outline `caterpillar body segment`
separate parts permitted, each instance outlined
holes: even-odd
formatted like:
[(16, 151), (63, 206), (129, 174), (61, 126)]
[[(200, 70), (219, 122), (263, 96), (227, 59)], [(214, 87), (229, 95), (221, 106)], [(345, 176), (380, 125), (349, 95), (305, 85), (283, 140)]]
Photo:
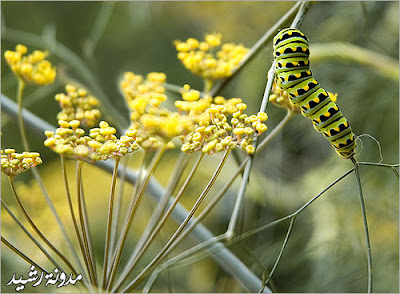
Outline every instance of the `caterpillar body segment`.
[(347, 120), (339, 109), (335, 102), (332, 101), (328, 94), (312, 76), (312, 72), (309, 68), (309, 40), (302, 32), (294, 28), (288, 28), (280, 31), (274, 38), (274, 50), (276, 81), (278, 86), (287, 91), (292, 103), (300, 108), (303, 115), (311, 120), (315, 129), (323, 134), (325, 138), (329, 141), (339, 155), (344, 158), (351, 158), (354, 154), (355, 146), (355, 137)]

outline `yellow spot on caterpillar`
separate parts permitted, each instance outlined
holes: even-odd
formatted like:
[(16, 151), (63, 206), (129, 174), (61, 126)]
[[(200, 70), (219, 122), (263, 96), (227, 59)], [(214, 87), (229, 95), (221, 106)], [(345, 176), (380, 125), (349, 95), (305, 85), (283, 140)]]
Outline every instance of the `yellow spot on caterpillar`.
[(308, 75), (311, 75), (311, 71), (309, 69), (307, 72)]
[(333, 129), (337, 132), (341, 131), (340, 130), (340, 129), (341, 128), (337, 127)]
[(310, 90), (309, 89), (309, 86), (307, 84), (306, 87), (305, 85), (303, 89), (306, 91)]
[(333, 108), (337, 111), (338, 109), (337, 105), (336, 104)]
[(281, 55), (284, 51), (283, 47), (282, 49), (278, 50), (278, 51)]
[(344, 122), (344, 126), (347, 127), (348, 127), (348, 123), (346, 122)]
[(298, 66), (298, 62), (293, 62), (291, 63), (295, 66)]
[(291, 47), (291, 50), (294, 52), (296, 52), (297, 48), (295, 47)]
[(310, 109), (310, 105), (308, 104), (305, 105), (306, 109)]
[(302, 48), (302, 51), (305, 52), (307, 51), (307, 48)]
[(282, 63), (282, 67), (286, 67), (286, 63)]
[(290, 37), (292, 35), (292, 31), (289, 31), (288, 34)]
[(318, 83), (314, 78), (313, 82), (316, 86)]
[(308, 65), (309, 61), (304, 61), (304, 65)]
[(326, 117), (329, 117), (331, 115), (329, 114), (331, 113), (328, 112), (324, 113), (325, 118)]
[(319, 117), (316, 119), (319, 124), (321, 121)]
[(319, 103), (320, 101), (321, 100), (317, 97), (312, 100), (316, 103)]
[(296, 77), (299, 78), (301, 77), (301, 73), (299, 74), (295, 74)]

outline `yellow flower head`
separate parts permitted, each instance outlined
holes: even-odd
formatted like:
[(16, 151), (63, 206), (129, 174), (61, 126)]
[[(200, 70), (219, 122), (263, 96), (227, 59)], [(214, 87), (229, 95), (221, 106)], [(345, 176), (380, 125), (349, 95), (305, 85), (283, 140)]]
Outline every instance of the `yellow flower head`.
[(17, 76), (25, 82), (34, 84), (39, 85), (45, 85), (53, 82), (56, 76), (56, 71), (52, 64), (45, 58), (49, 55), (47, 51), (43, 51), (35, 50), (31, 54), (27, 55), (26, 54), (28, 50), (26, 46), (19, 44), (16, 47), (15, 51), (7, 50), (4, 54), (5, 59), (8, 64), (13, 72)]
[(116, 129), (110, 126), (107, 122), (103, 121), (99, 123), (99, 128), (91, 128), (89, 136), (85, 135), (85, 131), (83, 129), (79, 128), (80, 124), (79, 120), (65, 121), (59, 119), (58, 123), (60, 127), (56, 129), (56, 132), (46, 131), (45, 134), (47, 138), (44, 143), (45, 146), (62, 155), (68, 158), (85, 161), (92, 162), (100, 160), (105, 160), (112, 157), (120, 157), (137, 150), (139, 146), (135, 141), (135, 137), (126, 135), (122, 136), (118, 139), (114, 134), (116, 133)]
[(35, 166), (40, 165), (42, 161), (39, 153), (35, 152), (28, 152), (18, 153), (13, 149), (6, 149), (1, 151), (1, 169), (6, 175), (10, 176), (14, 176), (19, 174)]
[[(182, 137), (183, 144), (181, 150), (188, 153), (200, 151), (204, 153), (211, 154), (225, 150), (232, 149), (239, 147), (248, 154), (252, 154), (256, 151), (252, 145), (254, 137), (260, 135), (268, 129), (264, 122), (268, 118), (266, 114), (261, 112), (256, 115), (248, 116), (242, 112), (247, 108), (246, 104), (241, 102), (240, 98), (234, 98), (227, 100), (220, 96), (214, 99), (215, 104), (211, 104), (206, 111), (209, 117), (209, 121), (202, 121), (197, 123), (194, 130), (186, 136)], [(231, 106), (229, 100), (236, 101), (234, 113), (229, 112), (224, 105)], [(232, 115), (231, 121), (227, 118)]]
[(89, 94), (86, 90), (82, 88), (78, 88), (68, 83), (65, 88), (67, 94), (61, 93), (56, 95), (54, 100), (58, 101), (62, 111), (58, 113), (57, 118), (61, 120), (69, 122), (73, 120), (78, 120), (81, 124), (85, 126), (90, 127), (94, 126), (97, 122), (101, 115), (101, 111), (95, 107), (99, 105), (99, 102), (97, 98)]
[[(143, 149), (154, 150), (162, 146), (169, 148), (175, 147), (171, 141), (174, 137), (185, 135), (193, 129), (193, 122), (185, 115), (174, 112), (162, 107), (161, 104), (168, 99), (165, 94), (165, 89), (162, 84), (166, 82), (166, 74), (153, 72), (148, 74), (145, 79), (141, 76), (130, 72), (126, 72), (120, 84), (120, 88), (126, 100), (131, 111), (131, 116), (132, 124), (129, 131), (135, 131), (136, 141)], [(191, 90), (189, 91), (190, 87), (184, 96), (189, 101), (194, 101), (200, 98), (200, 94), (198, 91)]]
[(230, 43), (221, 44), (222, 34), (205, 34), (205, 40), (201, 42), (194, 38), (190, 38), (185, 41), (175, 41), (175, 47), (178, 52), (177, 56), (178, 58), (188, 70), (197, 75), (212, 83), (216, 80), (225, 78), (231, 75), (234, 70), (238, 67), (240, 62), (249, 50), (242, 45), (238, 45)]

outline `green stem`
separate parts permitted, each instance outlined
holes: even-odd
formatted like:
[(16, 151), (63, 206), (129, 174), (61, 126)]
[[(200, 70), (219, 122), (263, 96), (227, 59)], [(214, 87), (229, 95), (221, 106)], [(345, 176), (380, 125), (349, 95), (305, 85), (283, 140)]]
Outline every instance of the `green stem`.
[(34, 223), (26, 211), (21, 202), (16, 191), (13, 179), (10, 175), (8, 178), (9, 179), (9, 183), (13, 193), (15, 199), (25, 218), (28, 222), (32, 228), (38, 235), (46, 245), (52, 249), (63, 261), (71, 270), (75, 275), (77, 275), (77, 271), (75, 269), (66, 257), (47, 239)]
[(199, 166), (201, 161), (204, 156), (204, 153), (201, 153), (197, 159), (190, 172), (177, 195), (165, 214), (157, 225), (151, 233), (133, 260), (129, 264), (129, 266), (126, 272), (119, 281), (118, 285), (115, 290), (117, 291), (122, 285), (128, 277), (135, 267), (140, 259), (144, 254), (157, 235), (177, 204), (184, 193), (188, 185), (193, 177)]
[(362, 215), (363, 220), (364, 230), (366, 240), (367, 256), (367, 262), (368, 282), (368, 293), (372, 293), (372, 258), (370, 242), (366, 211), (363, 194), (360, 176), (359, 173), (359, 168), (357, 162), (354, 158), (355, 157), (351, 157), (351, 159), (354, 165), (355, 172), (358, 191), (359, 196)]
[(1, 240), (3, 244), (4, 244), (15, 253), (18, 255), (28, 263), (35, 266), (43, 272), (47, 274), (49, 273), (49, 272), (43, 269), (44, 268), (40, 266), (26, 255), (23, 253), (9, 242), (2, 236), (1, 235)]
[(93, 261), (89, 248), (88, 234), (87, 229), (86, 216), (85, 218), (86, 213), (84, 207), (85, 207), (84, 200), (82, 196), (82, 176), (81, 176), (83, 161), (78, 161), (76, 168), (76, 184), (78, 204), (79, 212), (79, 216), (81, 228), (82, 233), (85, 252), (85, 257), (87, 260), (89, 267), (88, 269), (91, 282), (93, 285), (97, 285), (94, 272)]
[(62, 268), (53, 258), (33, 236), (18, 219), (12, 212), (3, 200), (2, 198), (1, 200), (1, 204), (2, 206), (13, 219), (17, 224), (24, 232), (35, 244), (46, 256), (53, 264), (53, 265), (61, 270), (62, 270)]
[(149, 171), (140, 187), (136, 192), (132, 202), (133, 205), (131, 207), (124, 225), (113, 260), (111, 269), (109, 277), (106, 282), (107, 286), (106, 291), (109, 291), (112, 286), (117, 270), (119, 264), (121, 259), (124, 247), (128, 234), (130, 228), (137, 208), (142, 197), (147, 187), (147, 185), (159, 162), (162, 156), (166, 149), (165, 145), (158, 150), (151, 163), (149, 167)]
[(84, 247), (81, 234), (80, 235), (79, 229), (75, 215), (71, 197), (69, 186), (68, 178), (66, 168), (65, 158), (61, 155), (60, 155), (62, 170), (67, 199), (70, 212), (73, 223), (74, 229), (78, 242), (81, 251), (86, 267), (87, 271), (89, 271), (89, 267), (88, 260), (85, 258)]
[(291, 219), (288, 230), (286, 235), (282, 246), (275, 263), (273, 267), (265, 281), (263, 281), (263, 285), (260, 290), (259, 293), (265, 292), (264, 291), (265, 288), (272, 276), (275, 271), (278, 264), (282, 256), (288, 242), (291, 232), (293, 228), (294, 223), (296, 216), (293, 216)]
[[(118, 230), (119, 218), (121, 212), (123, 197), (125, 183), (126, 173), (128, 166), (129, 155), (128, 155), (126, 156), (125, 156), (122, 163), (123, 167), (121, 172), (119, 184), (119, 188), (115, 203), (115, 214), (117, 217), (116, 221), (112, 222), (110, 241), (110, 252), (114, 252), (115, 242), (117, 230)], [(109, 263), (111, 260), (112, 254), (110, 254), (109, 257)]]
[(223, 167), (230, 152), (230, 150), (226, 150), (216, 170), (208, 183), (185, 219), (177, 230), (167, 243), (152, 261), (138, 274), (135, 278), (122, 292), (129, 292), (133, 290), (143, 279), (153, 267), (159, 263), (170, 251), (170, 247), (188, 223), (206, 196), (218, 177)]
[(113, 220), (114, 198), (115, 192), (116, 183), (118, 171), (118, 166), (120, 161), (120, 157), (116, 157), (115, 162), (114, 169), (112, 177), (111, 188), (109, 200), (109, 208), (107, 222), (106, 239), (105, 244), (103, 272), (103, 281), (102, 286), (104, 290), (105, 288), (106, 278), (107, 274), (108, 262), (108, 257), (110, 249), (109, 247), (110, 245), (110, 237), (111, 227)]

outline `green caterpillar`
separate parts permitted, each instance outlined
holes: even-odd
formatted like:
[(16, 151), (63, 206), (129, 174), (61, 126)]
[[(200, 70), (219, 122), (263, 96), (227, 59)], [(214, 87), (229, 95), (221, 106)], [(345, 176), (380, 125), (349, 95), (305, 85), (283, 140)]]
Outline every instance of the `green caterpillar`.
[(291, 102), (296, 106), (300, 107), (302, 114), (306, 117), (312, 120), (315, 129), (323, 134), (325, 138), (329, 141), (339, 155), (344, 158), (352, 158), (356, 146), (355, 141), (355, 137), (348, 122), (341, 112), (336, 104), (330, 99), (329, 95), (312, 76), (309, 66), (309, 40), (302, 32), (294, 28), (287, 28), (280, 31), (275, 37), (273, 42), (275, 63), (275, 69), (277, 85), (288, 92)]

